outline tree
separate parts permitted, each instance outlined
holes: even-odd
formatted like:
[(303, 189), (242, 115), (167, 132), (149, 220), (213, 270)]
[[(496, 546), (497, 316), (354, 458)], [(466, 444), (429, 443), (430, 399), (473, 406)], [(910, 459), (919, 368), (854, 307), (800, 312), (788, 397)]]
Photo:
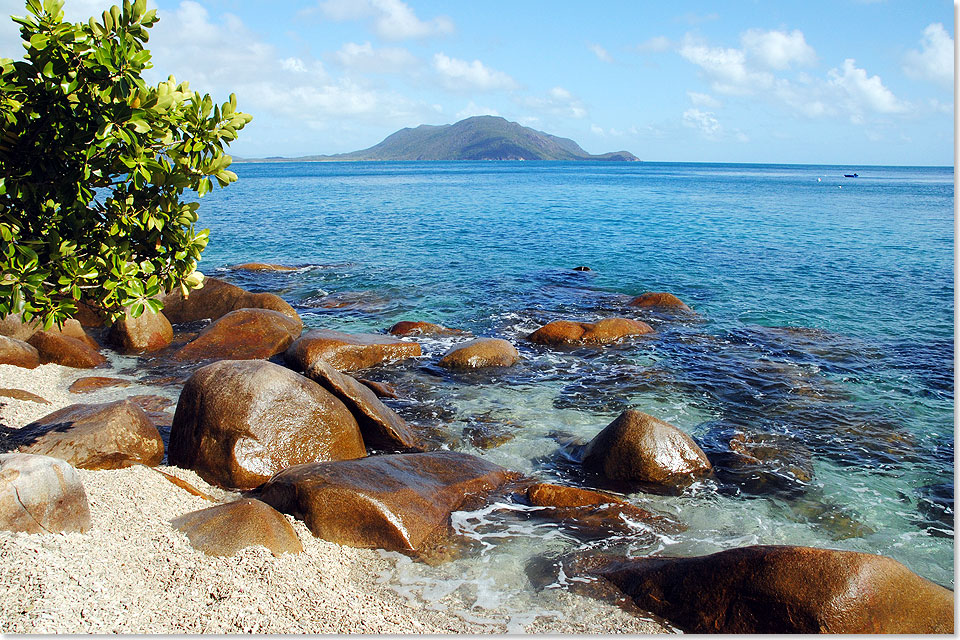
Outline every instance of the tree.
[(252, 118), (237, 110), (235, 95), (220, 106), (171, 77), (155, 87), (147, 87), (140, 74), (151, 66), (147, 30), (158, 21), (155, 10), (146, 11), (146, 0), (126, 1), (84, 24), (65, 23), (60, 0), (27, 0), (28, 17), (16, 18), (26, 50), (23, 60), (0, 59), (0, 315), (20, 313), (25, 321), (40, 319), (47, 328), (74, 315), (80, 302), (88, 303), (112, 321), (129, 309), (133, 316), (163, 307), (157, 296), (178, 287), (186, 294), (203, 283), (197, 264), (208, 240), (208, 230), (195, 231), (198, 203), (183, 199), (188, 190), (201, 197), (212, 189), (213, 179), (223, 188), (237, 178), (223, 149)]

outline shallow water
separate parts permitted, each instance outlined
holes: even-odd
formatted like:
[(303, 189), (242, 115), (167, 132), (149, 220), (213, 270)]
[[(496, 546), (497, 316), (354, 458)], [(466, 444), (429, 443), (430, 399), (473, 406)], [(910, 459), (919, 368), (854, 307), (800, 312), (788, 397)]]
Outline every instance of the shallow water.
[[(468, 556), (440, 568), (400, 561), (391, 579), (397, 589), (434, 602), (455, 593), (473, 615), (509, 601), (522, 621), (533, 611), (550, 611), (549, 588), (534, 594), (529, 573), (536, 560), (582, 547), (612, 547), (630, 554), (701, 554), (748, 544), (804, 544), (885, 554), (940, 584), (953, 587), (953, 168), (855, 167), (861, 178), (843, 179), (849, 167), (630, 163), (525, 163), (292, 163), (235, 165), (240, 182), (201, 201), (201, 224), (212, 229), (201, 270), (253, 290), (278, 292), (295, 307), (308, 327), (381, 332), (399, 320), (425, 320), (512, 341), (524, 358), (515, 368), (483, 374), (450, 374), (433, 364), (457, 338), (425, 339), (423, 358), (365, 372), (398, 387), (402, 400), (388, 402), (411, 423), (445, 428), (451, 446), (546, 480), (571, 480), (576, 474), (561, 448), (570, 438), (588, 440), (626, 408), (638, 408), (688, 431), (711, 454), (723, 452), (736, 432), (774, 434), (812, 458), (813, 480), (805, 485), (790, 477), (759, 487), (749, 478), (730, 475), (696, 484), (678, 497), (631, 493), (631, 501), (687, 525), (687, 531), (658, 536), (639, 526), (635, 534), (586, 542), (507, 503), (456, 518), (455, 525), (475, 544)], [(593, 320), (616, 315), (644, 318), (658, 333), (605, 349), (556, 350), (525, 343), (526, 334), (553, 319)], [(626, 306), (630, 297), (648, 291), (672, 291), (697, 311), (694, 317), (653, 316)], [(222, 269), (249, 260), (304, 266), (295, 272), (253, 274)]]

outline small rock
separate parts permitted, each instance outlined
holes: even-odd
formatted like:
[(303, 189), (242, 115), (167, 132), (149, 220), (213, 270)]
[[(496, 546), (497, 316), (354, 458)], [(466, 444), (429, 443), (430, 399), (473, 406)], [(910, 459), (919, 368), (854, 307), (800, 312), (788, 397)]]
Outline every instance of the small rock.
[(443, 451), (437, 452), (377, 456), (351, 461), (314, 463), (298, 465), (279, 472), (262, 488), (261, 499), (280, 511), (294, 515), (303, 521), (315, 536), (344, 545), (363, 548), (379, 548), (416, 555), (429, 549), (449, 534), (451, 513), (469, 506), (474, 508), (485, 501), (487, 496), (514, 479), (516, 475), (494, 464), (464, 453)]
[(626, 534), (638, 532), (638, 525), (646, 525), (661, 531), (677, 531), (680, 527), (666, 518), (652, 513), (632, 504), (621, 498), (609, 494), (577, 488), (544, 483), (540, 483), (528, 487), (526, 495), (531, 505), (547, 508), (532, 514), (536, 517), (549, 519), (572, 526), (591, 537), (604, 537), (612, 533)]
[(629, 306), (661, 310), (690, 312), (692, 309), (673, 294), (662, 292), (646, 292), (636, 297), (629, 302)]
[(266, 547), (275, 556), (285, 553), (297, 554), (303, 551), (303, 546), (292, 526), (282, 514), (260, 500), (246, 498), (232, 502), (188, 513), (171, 521), (172, 527), (186, 534), (192, 547), (212, 556), (232, 556), (244, 548), (252, 546)]
[(528, 336), (528, 340), (539, 344), (550, 345), (571, 345), (594, 344), (601, 345), (619, 341), (627, 337), (648, 334), (654, 332), (653, 328), (646, 323), (628, 318), (607, 318), (594, 323), (577, 322), (564, 320), (551, 322), (535, 331)]
[(315, 329), (303, 334), (285, 351), (284, 358), (287, 364), (296, 370), (307, 371), (316, 361), (323, 360), (340, 371), (350, 371), (367, 368), (384, 362), (421, 356), (421, 348), (419, 344), (377, 334), (350, 334), (333, 330)]
[(420, 321), (400, 321), (393, 325), (388, 331), (391, 334), (397, 336), (422, 335), (452, 335), (465, 333), (463, 331), (449, 328), (428, 322)]
[(574, 271), (586, 272), (591, 271), (591, 268), (587, 266), (578, 266), (573, 268)]
[(459, 370), (465, 370), (489, 367), (506, 367), (514, 365), (519, 359), (519, 354), (514, 346), (505, 340), (496, 338), (479, 338), (468, 342), (457, 345), (447, 351), (437, 364), (442, 367)]
[(78, 394), (95, 392), (103, 388), (112, 387), (130, 387), (131, 381), (124, 379), (100, 376), (88, 376), (76, 379), (68, 389), (69, 392)]
[(188, 298), (184, 298), (178, 289), (163, 298), (163, 312), (169, 321), (176, 324), (204, 319), (216, 320), (232, 311), (245, 308), (259, 308), (277, 311), (295, 319), (300, 318), (292, 307), (278, 296), (268, 293), (251, 293), (237, 286), (215, 278), (207, 277), (204, 281), (204, 287), (190, 291)]
[(85, 469), (117, 469), (139, 463), (154, 467), (163, 459), (164, 449), (159, 432), (140, 407), (126, 400), (102, 404), (79, 404), (71, 405), (41, 418), (10, 435), (10, 440), (19, 452), (45, 455), (65, 460), (75, 467)]
[(369, 388), (380, 398), (386, 398), (395, 399), (399, 398), (397, 390), (390, 384), (383, 382), (375, 381), (364, 378), (357, 378), (357, 381), (365, 385)]
[(262, 309), (239, 309), (224, 315), (205, 328), (195, 339), (183, 347), (173, 356), (175, 360), (199, 361), (214, 359), (244, 360), (249, 359), (266, 359), (285, 351), (302, 332), (302, 323), (299, 318), (292, 318), (277, 311)]
[(41, 404), (50, 404), (49, 401), (37, 395), (27, 391), (18, 389), (0, 389), (0, 397), (6, 397), (24, 401), (29, 401)]
[(148, 395), (138, 395), (128, 396), (127, 399), (141, 407), (145, 411), (159, 412), (174, 404), (174, 401), (167, 397), (156, 395)]
[(186, 382), (180, 395), (170, 434), (168, 456), (170, 464), (194, 470), (207, 482), (226, 488), (252, 489), (267, 481), (274, 473), (291, 466), (312, 461), (353, 459), (365, 456), (366, 452), (357, 422), (345, 405), (315, 382), (284, 367), (261, 360), (224, 360), (199, 368)]
[(37, 331), (27, 342), (38, 350), (41, 364), (53, 363), (74, 368), (93, 368), (107, 362), (106, 358), (96, 349), (80, 339), (57, 333), (46, 331)]
[(84, 532), (90, 528), (90, 512), (86, 494), (76, 470), (63, 460), (41, 455), (32, 455), (20, 453), (0, 453), (0, 529), (33, 533)]
[(917, 575), (892, 558), (865, 553), (790, 546), (752, 546), (723, 551), (706, 556), (682, 558), (666, 557), (624, 559), (589, 557), (581, 561), (582, 569), (572, 568), (573, 573), (604, 578), (622, 590), (640, 608), (664, 618), (689, 633), (757, 634), (791, 633), (870, 634), (952, 634), (954, 630), (954, 593)]
[(166, 347), (173, 341), (173, 328), (163, 313), (146, 309), (138, 318), (134, 318), (128, 309), (125, 316), (114, 323), (107, 334), (108, 341), (125, 353), (152, 352)]
[(40, 365), (40, 359), (38, 350), (28, 343), (18, 339), (0, 335), (0, 364), (7, 364), (24, 368), (33, 369)]
[(599, 433), (586, 447), (583, 457), (583, 468), (598, 473), (608, 479), (645, 485), (651, 489), (676, 490), (711, 472), (711, 465), (703, 451), (688, 435), (669, 423), (635, 410), (627, 410)]

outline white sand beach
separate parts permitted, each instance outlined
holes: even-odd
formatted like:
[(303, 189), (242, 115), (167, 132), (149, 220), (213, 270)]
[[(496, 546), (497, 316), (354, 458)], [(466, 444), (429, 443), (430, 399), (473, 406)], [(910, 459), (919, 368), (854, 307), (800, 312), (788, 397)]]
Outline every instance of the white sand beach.
[[(302, 523), (289, 518), (304, 546), (303, 554), (275, 557), (263, 547), (249, 547), (233, 557), (211, 557), (191, 547), (186, 536), (170, 527), (169, 520), (213, 504), (186, 491), (149, 468), (138, 466), (120, 470), (79, 471), (90, 503), (92, 526), (86, 534), (29, 534), (0, 531), (0, 632), (7, 633), (455, 633), (501, 633), (520, 630), (530, 633), (664, 633), (667, 629), (607, 604), (568, 593), (556, 593), (553, 608), (567, 612), (564, 618), (541, 617), (521, 626), (512, 623), (508, 614), (485, 609), (476, 616), (495, 623), (477, 623), (453, 612), (464, 607), (454, 594), (440, 601), (452, 610), (407, 598), (389, 587), (392, 560), (373, 550), (349, 548), (315, 538)], [(69, 393), (66, 388), (79, 377), (112, 373), (73, 369), (50, 364), (31, 370), (0, 364), (0, 388), (25, 390), (45, 398), (50, 404), (0, 397), (0, 423), (15, 428), (74, 402), (101, 402), (125, 394), (143, 393), (142, 388), (112, 389), (81, 395)], [(208, 485), (193, 472), (172, 467), (160, 467), (220, 501), (230, 501), (238, 495)]]

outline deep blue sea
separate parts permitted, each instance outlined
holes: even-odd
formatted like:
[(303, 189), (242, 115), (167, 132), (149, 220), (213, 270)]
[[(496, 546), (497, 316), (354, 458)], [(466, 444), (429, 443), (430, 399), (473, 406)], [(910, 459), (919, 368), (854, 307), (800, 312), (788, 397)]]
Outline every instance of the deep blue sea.
[[(524, 357), (516, 367), (482, 375), (450, 374), (433, 364), (456, 339), (425, 339), (423, 358), (370, 371), (367, 377), (392, 382), (402, 393), (391, 405), (411, 423), (446, 428), (454, 437), (449, 445), (546, 480), (569, 481), (571, 469), (562, 445), (576, 438), (588, 440), (629, 406), (669, 421), (692, 435), (709, 453), (722, 451), (736, 433), (773, 434), (813, 461), (814, 478), (809, 485), (756, 488), (745, 478), (701, 481), (679, 496), (629, 495), (640, 506), (668, 514), (688, 528), (679, 534), (655, 535), (639, 526), (636, 535), (584, 542), (560, 528), (537, 523), (507, 504), (455, 517), (456, 527), (481, 547), (476, 555), (434, 568), (398, 556), (393, 585), (431, 601), (460, 588), (474, 615), (530, 591), (525, 570), (536, 557), (580, 547), (613, 547), (633, 555), (695, 555), (748, 544), (798, 544), (865, 551), (892, 556), (929, 579), (953, 588), (954, 370), (954, 179), (952, 167), (914, 167), (643, 163), (468, 162), (407, 163), (252, 163), (234, 165), (240, 181), (201, 200), (200, 224), (212, 233), (200, 270), (258, 291), (276, 291), (295, 307), (308, 327), (380, 333), (399, 320), (424, 320), (512, 341)], [(636, 317), (652, 323), (658, 333), (604, 349), (549, 350), (526, 342), (525, 335), (553, 319), (593, 320), (612, 316)], [(670, 291), (695, 308), (695, 317), (653, 317), (626, 305), (631, 297), (647, 291)], [(222, 268), (251, 260), (304, 267), (290, 273), (243, 273)], [(477, 433), (507, 440), (490, 448)]]

